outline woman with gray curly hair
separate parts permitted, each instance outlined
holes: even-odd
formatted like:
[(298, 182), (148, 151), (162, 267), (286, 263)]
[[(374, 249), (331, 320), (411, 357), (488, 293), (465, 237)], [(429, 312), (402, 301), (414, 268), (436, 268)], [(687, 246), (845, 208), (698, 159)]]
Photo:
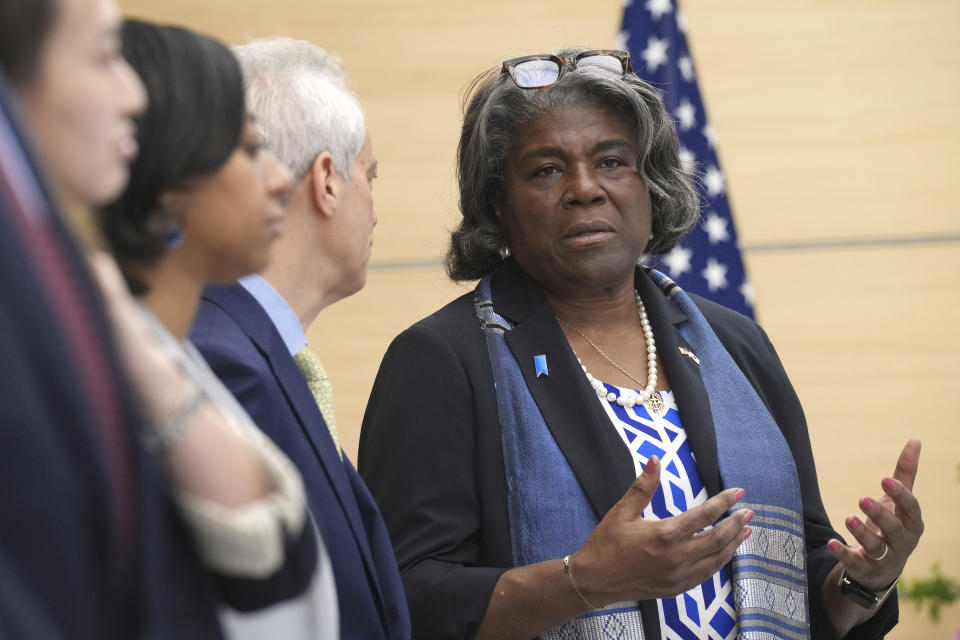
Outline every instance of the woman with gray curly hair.
[(896, 598), (888, 595), (923, 527), (911, 490), (919, 443), (910, 443), (901, 458), (905, 470), (884, 481), (885, 501), (861, 503), (868, 525), (853, 517), (846, 523), (860, 544), (846, 548), (823, 511), (803, 412), (778, 359), (761, 327), (739, 314), (682, 291), (666, 277), (640, 264), (642, 255), (668, 252), (698, 217), (697, 195), (680, 164), (675, 128), (655, 89), (633, 74), (628, 53), (608, 50), (570, 50), (513, 59), (477, 78), (469, 93), (458, 153), (462, 221), (453, 234), (445, 265), (454, 281), (480, 279), (476, 288), (397, 336), (384, 358), (366, 411), (360, 443), (359, 468), (380, 506), (397, 553), (417, 638), (785, 638), (879, 637), (896, 622)]

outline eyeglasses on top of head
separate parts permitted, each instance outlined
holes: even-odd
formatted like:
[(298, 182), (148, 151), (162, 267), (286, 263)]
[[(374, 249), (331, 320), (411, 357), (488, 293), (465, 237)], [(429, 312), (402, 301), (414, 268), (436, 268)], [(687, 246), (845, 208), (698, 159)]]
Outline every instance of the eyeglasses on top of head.
[(550, 54), (539, 54), (519, 57), (504, 61), (500, 74), (508, 74), (517, 86), (524, 89), (535, 89), (547, 87), (557, 82), (568, 67), (576, 69), (581, 66), (592, 66), (618, 73), (620, 78), (633, 71), (629, 52), (618, 50), (589, 50), (582, 52), (571, 58), (565, 58)]

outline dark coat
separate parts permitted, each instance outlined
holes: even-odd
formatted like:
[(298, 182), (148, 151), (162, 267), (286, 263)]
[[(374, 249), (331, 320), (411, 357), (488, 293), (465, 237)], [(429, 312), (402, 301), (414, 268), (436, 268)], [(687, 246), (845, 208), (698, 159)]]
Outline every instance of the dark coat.
[[(264, 580), (246, 580), (212, 575), (203, 570), (188, 531), (171, 499), (164, 471), (139, 443), (145, 424), (119, 363), (101, 299), (80, 252), (62, 220), (50, 209), (49, 200), (38, 203), (53, 247), (80, 308), (65, 307), (62, 297), (52, 294), (35, 252), (30, 250), (24, 214), (3, 185), (15, 179), (5, 173), (0, 176), (0, 514), (0, 637), (33, 638), (208, 640), (222, 637), (215, 610), (223, 601), (241, 610), (258, 609), (303, 591), (315, 565), (316, 546), (309, 525), (298, 539), (287, 541), (287, 561), (280, 571)], [(96, 408), (85, 394), (83, 380), (91, 372), (80, 370), (76, 351), (96, 352), (121, 416), (122, 441), (117, 450), (132, 474), (122, 491), (129, 497), (132, 531), (122, 553), (116, 538), (118, 516), (113, 462)], [(11, 104), (0, 78), (0, 128), (13, 133), (16, 144), (0, 148), (19, 178), (40, 181), (22, 150), (24, 144), (15, 129), (8, 129)], [(87, 316), (88, 344), (78, 345), (66, 334), (64, 322), (78, 322), (79, 318), (65, 316), (65, 309)]]
[[(368, 404), (360, 438), (359, 469), (380, 506), (397, 551), (417, 639), (473, 637), (499, 577), (512, 563), (504, 470), (492, 370), (470, 292), (398, 335), (385, 355)], [(635, 478), (633, 460), (599, 404), (538, 285), (508, 260), (494, 275), (491, 285), (496, 311), (516, 325), (505, 337), (544, 419), (600, 519), (620, 499)], [(825, 541), (839, 537), (830, 524), (821, 501), (807, 428), (800, 403), (767, 336), (752, 320), (694, 295), (693, 299), (764, 402), (783, 433), (796, 461), (802, 493), (814, 639), (835, 637), (820, 601), (820, 587), (835, 562)], [(677, 349), (688, 346), (677, 329), (686, 319), (663, 295), (653, 282), (638, 269), (636, 283), (656, 335), (659, 354), (670, 381), (703, 483), (711, 496), (722, 490), (712, 417), (698, 365)], [(847, 637), (878, 638), (897, 621), (897, 602), (891, 597), (876, 618)], [(642, 602), (647, 638), (660, 638), (656, 603)], [(550, 376), (536, 377), (533, 356), (550, 353)]]
[(404, 640), (410, 637), (409, 614), (393, 550), (376, 503), (348, 459), (339, 457), (321, 413), (303, 377), (268, 315), (253, 296), (238, 284), (226, 287), (210, 287), (205, 293), (190, 337), (212, 368), (242, 404), (256, 424), (292, 459), (302, 474), (311, 510), (314, 514), (331, 559), (338, 595), (343, 640), (376, 639)]
[[(45, 211), (54, 242), (72, 277), (71, 285), (89, 316), (94, 338), (87, 349), (99, 351), (106, 363), (106, 373), (115, 385), (126, 434), (121, 453), (129, 461), (134, 529), (125, 558), (118, 555), (114, 493), (106, 447), (95, 411), (79, 384), (86, 372), (78, 370), (71, 355), (78, 346), (69, 341), (57, 312), (60, 301), (50, 294), (18, 221), (24, 219), (8, 193), (0, 188), (0, 514), (0, 549), (4, 608), (0, 628), (17, 638), (65, 637), (96, 640), (133, 638), (205, 639), (221, 637), (215, 611), (218, 598), (215, 582), (201, 570), (190, 540), (170, 501), (160, 468), (139, 446), (138, 435), (143, 425), (114, 352), (102, 305), (80, 254), (61, 220), (53, 212)], [(5, 125), (10, 106), (0, 85), (0, 126)], [(21, 162), (11, 152), (8, 161)]]

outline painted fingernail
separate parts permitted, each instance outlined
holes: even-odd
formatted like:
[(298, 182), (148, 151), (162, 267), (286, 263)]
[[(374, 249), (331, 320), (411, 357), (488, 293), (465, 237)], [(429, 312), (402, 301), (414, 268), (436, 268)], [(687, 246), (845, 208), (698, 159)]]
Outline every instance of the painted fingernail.
[(735, 497), (737, 501), (741, 500), (745, 494), (745, 490), (741, 488), (736, 490)]
[(860, 522), (855, 516), (850, 516), (846, 519), (846, 523), (849, 528), (854, 531), (858, 531), (862, 526)]
[(748, 527), (747, 527), (743, 535), (742, 540), (746, 540), (747, 539), (751, 536), (752, 532), (752, 528)]
[(896, 490), (896, 483), (891, 477), (887, 477), (882, 480), (882, 486), (887, 492), (892, 492)]
[(745, 523), (750, 522), (753, 518), (755, 514), (753, 510), (748, 510), (745, 515)]
[(873, 510), (876, 505), (872, 498), (868, 497), (864, 497), (861, 501), (861, 506), (868, 510)]
[(657, 456), (651, 456), (648, 461), (644, 468), (644, 473), (652, 473), (656, 468), (658, 460)]

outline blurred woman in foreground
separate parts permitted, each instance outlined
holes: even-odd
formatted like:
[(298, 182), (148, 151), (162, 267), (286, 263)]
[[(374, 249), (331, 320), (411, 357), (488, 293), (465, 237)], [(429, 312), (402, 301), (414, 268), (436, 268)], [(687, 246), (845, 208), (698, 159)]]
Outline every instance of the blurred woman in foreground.
[[(23, 109), (26, 136), (18, 136), (17, 118), (1, 86), (0, 147), (3, 223), (18, 232), (3, 255), (23, 254), (14, 280), (3, 264), (4, 367), (3, 434), (3, 519), (0, 540), (11, 574), (42, 621), (23, 620), (28, 627), (84, 638), (220, 638), (216, 609), (223, 600), (243, 609), (258, 608), (301, 592), (313, 572), (316, 547), (305, 518), (300, 482), (287, 461), (247, 433), (215, 402), (133, 304), (111, 260), (103, 255), (94, 259), (133, 393), (119, 369), (101, 307), (76, 246), (55, 210), (59, 204), (83, 212), (116, 198), (127, 183), (129, 162), (138, 154), (133, 119), (147, 104), (143, 86), (121, 55), (119, 11), (112, 0), (4, 0), (0, 5), (0, 63)], [(265, 516), (269, 523), (257, 532), (237, 522), (241, 514)], [(33, 149), (44, 172), (41, 178), (29, 157)], [(172, 489), (179, 506), (174, 509), (167, 498)], [(21, 293), (21, 285), (34, 287), (32, 297)], [(91, 228), (89, 218), (78, 217), (80, 224)]]

